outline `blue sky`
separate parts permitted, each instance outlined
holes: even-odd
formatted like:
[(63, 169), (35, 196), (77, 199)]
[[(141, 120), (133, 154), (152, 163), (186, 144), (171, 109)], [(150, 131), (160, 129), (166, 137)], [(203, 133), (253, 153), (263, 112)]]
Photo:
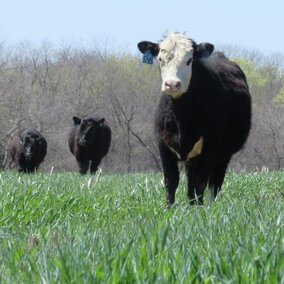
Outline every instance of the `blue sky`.
[(75, 45), (88, 46), (96, 42), (98, 46), (137, 53), (136, 45), (139, 40), (146, 40), (158, 41), (166, 31), (173, 31), (186, 32), (188, 36), (198, 42), (207, 41), (219, 45), (232, 45), (257, 50), (268, 55), (275, 53), (284, 53), (284, 0), (240, 0), (236, 1), (224, 0), (202, 0), (198, 1), (184, 0), (148, 0), (144, 1), (126, 0), (112, 1), (106, 0), (0, 0), (0, 40), (12, 45), (22, 41), (28, 41), (37, 45), (48, 39), (54, 46)]

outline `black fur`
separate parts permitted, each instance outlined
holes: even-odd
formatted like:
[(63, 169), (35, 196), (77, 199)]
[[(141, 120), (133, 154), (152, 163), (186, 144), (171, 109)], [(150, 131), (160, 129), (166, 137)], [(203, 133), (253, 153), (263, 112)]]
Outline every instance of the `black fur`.
[(39, 166), (43, 161), (46, 155), (47, 151), (47, 143), (44, 137), (36, 130), (32, 128), (22, 129), (17, 135), (16, 134), (13, 138), (9, 146), (9, 152), (12, 163), (16, 166), (19, 172), (31, 173), (37, 170)]
[(70, 151), (76, 158), (77, 162), (79, 166), (79, 172), (82, 174), (86, 174), (90, 166), (90, 173), (92, 174), (96, 172), (100, 163), (102, 159), (108, 152), (110, 146), (111, 138), (111, 131), (104, 118), (99, 118), (94, 115), (88, 115), (81, 118), (73, 117), (74, 124), (70, 132), (69, 137), (68, 143)]
[[(226, 170), (232, 155), (241, 149), (245, 142), (249, 133), (251, 121), (251, 101), (246, 78), (239, 66), (227, 59), (222, 53), (216, 52), (207, 58), (200, 58), (195, 48), (191, 80), (188, 90), (179, 99), (174, 99), (168, 95), (162, 94), (156, 115), (156, 131), (158, 135), (158, 144), (163, 168), (165, 184), (167, 191), (167, 201), (170, 206), (175, 200), (175, 194), (179, 181), (178, 161), (183, 161), (187, 178), (187, 184), (188, 198), (192, 204), (197, 203), (202, 204), (205, 187), (209, 185), (212, 197), (215, 198), (222, 186)], [(200, 155), (186, 161), (186, 156), (201, 136), (204, 140), (202, 151)], [(180, 158), (170, 149), (174, 149), (179, 154)]]

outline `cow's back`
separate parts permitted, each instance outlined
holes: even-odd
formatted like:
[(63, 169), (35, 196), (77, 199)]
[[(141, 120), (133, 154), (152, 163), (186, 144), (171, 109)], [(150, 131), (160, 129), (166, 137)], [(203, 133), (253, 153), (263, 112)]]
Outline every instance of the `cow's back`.
[(40, 144), (37, 145), (39, 148), (37, 159), (37, 161), (41, 163), (44, 159), (47, 153), (47, 142), (45, 138), (41, 135), (40, 134), (41, 139), (42, 139)]
[(107, 123), (104, 122), (104, 124), (102, 128), (102, 137), (101, 142), (103, 146), (102, 149), (103, 147), (103, 156), (107, 154), (108, 153), (111, 141), (111, 132), (110, 128)]
[(102, 126), (100, 128), (98, 135), (91, 145), (90, 145), (88, 150), (91, 159), (105, 156), (108, 152), (110, 146), (111, 140), (111, 131), (108, 125), (104, 122)]
[(76, 135), (76, 126), (72, 126), (72, 127), (69, 133), (68, 142), (69, 149), (72, 154), (75, 155), (75, 151)]
[(9, 152), (10, 158), (13, 163), (16, 161), (17, 156), (23, 151), (20, 143), (20, 139), (18, 135), (15, 135), (12, 139), (9, 145)]
[(245, 75), (239, 66), (225, 57), (222, 53), (216, 52), (211, 55), (208, 59), (198, 61), (193, 72), (192, 81), (188, 94), (193, 96), (196, 104), (195, 111), (199, 111), (203, 118), (206, 125), (210, 125), (210, 120), (216, 121), (216, 128), (213, 130), (211, 126), (207, 131), (219, 131), (222, 136), (222, 152), (232, 154), (238, 151), (244, 144), (248, 136), (251, 124), (251, 101), (248, 84)]

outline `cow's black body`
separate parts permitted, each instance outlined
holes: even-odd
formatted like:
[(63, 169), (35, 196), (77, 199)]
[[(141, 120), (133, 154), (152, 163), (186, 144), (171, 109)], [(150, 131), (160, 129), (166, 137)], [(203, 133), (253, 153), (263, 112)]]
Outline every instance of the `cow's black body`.
[[(188, 197), (192, 203), (202, 203), (204, 189), (208, 183), (214, 199), (222, 185), (227, 167), (232, 155), (242, 148), (249, 133), (251, 121), (251, 101), (248, 87), (244, 73), (236, 64), (230, 61), (221, 53), (216, 52), (204, 59), (196, 57), (193, 61), (191, 81), (188, 90), (179, 98), (175, 99), (166, 94), (162, 94), (156, 116), (156, 128), (167, 193), (168, 204), (173, 204), (175, 199), (175, 192), (179, 182), (178, 160), (184, 162), (187, 180)], [(187, 159), (188, 154), (196, 143), (202, 136), (203, 145), (200, 155)]]
[(19, 172), (31, 173), (37, 170), (39, 166), (43, 161), (46, 155), (47, 151), (47, 143), (44, 137), (36, 130), (32, 128), (22, 129), (17, 135), (16, 134), (13, 138), (10, 144), (9, 149), (10, 157), (12, 162), (17, 168)]
[(86, 174), (90, 166), (90, 173), (95, 173), (97, 170), (100, 163), (103, 158), (108, 152), (110, 146), (111, 138), (111, 131), (104, 118), (100, 118), (94, 115), (88, 115), (81, 118), (73, 117), (74, 124), (70, 132), (69, 137), (68, 143), (70, 151), (76, 158), (77, 162), (79, 166), (79, 172), (82, 174)]

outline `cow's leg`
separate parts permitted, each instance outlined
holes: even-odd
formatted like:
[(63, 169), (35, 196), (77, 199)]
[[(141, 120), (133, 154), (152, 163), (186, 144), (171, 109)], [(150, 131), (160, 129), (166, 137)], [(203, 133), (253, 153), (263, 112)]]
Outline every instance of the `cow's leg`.
[(43, 159), (38, 160), (36, 163), (35, 163), (33, 171), (36, 172), (37, 172), (40, 165), (43, 161)]
[(31, 167), (26, 167), (25, 172), (28, 173), (33, 173), (33, 168)]
[(187, 193), (189, 201), (191, 205), (197, 204), (198, 205), (202, 205), (203, 203), (203, 194), (208, 182), (209, 172), (207, 168), (199, 165), (191, 165), (188, 163), (185, 164), (185, 169), (187, 181)]
[(215, 199), (218, 193), (221, 189), (224, 179), (227, 167), (231, 158), (231, 155), (223, 160), (215, 164), (211, 174), (209, 178), (209, 182), (210, 198), (210, 202), (213, 202)]
[(18, 172), (20, 173), (25, 172), (23, 173), (28, 173), (28, 165), (25, 163), (18, 163)]
[(16, 156), (15, 162), (15, 166), (16, 166), (18, 172), (20, 173), (25, 172), (25, 163), (23, 158), (20, 154), (20, 156)]
[(89, 168), (89, 162), (88, 160), (86, 161), (78, 161), (79, 169), (80, 174), (86, 174)]
[(90, 169), (90, 173), (93, 174), (95, 174), (102, 159), (102, 158), (98, 159), (95, 159), (91, 161)]
[(165, 188), (166, 186), (166, 196), (167, 206), (170, 207), (174, 204), (175, 200), (175, 193), (179, 183), (179, 175), (178, 162), (177, 158), (173, 152), (167, 147), (165, 146), (163, 142), (159, 142), (159, 147), (160, 155), (163, 169)]
[(25, 165), (27, 166), (23, 167), (23, 172), (25, 173), (29, 173), (27, 174), (32, 173), (32, 170), (29, 166)]
[(40, 164), (40, 161), (38, 164), (37, 162), (34, 168), (34, 172), (37, 172)]
[(19, 165), (17, 169), (19, 173), (24, 172), (24, 168), (20, 166)]

